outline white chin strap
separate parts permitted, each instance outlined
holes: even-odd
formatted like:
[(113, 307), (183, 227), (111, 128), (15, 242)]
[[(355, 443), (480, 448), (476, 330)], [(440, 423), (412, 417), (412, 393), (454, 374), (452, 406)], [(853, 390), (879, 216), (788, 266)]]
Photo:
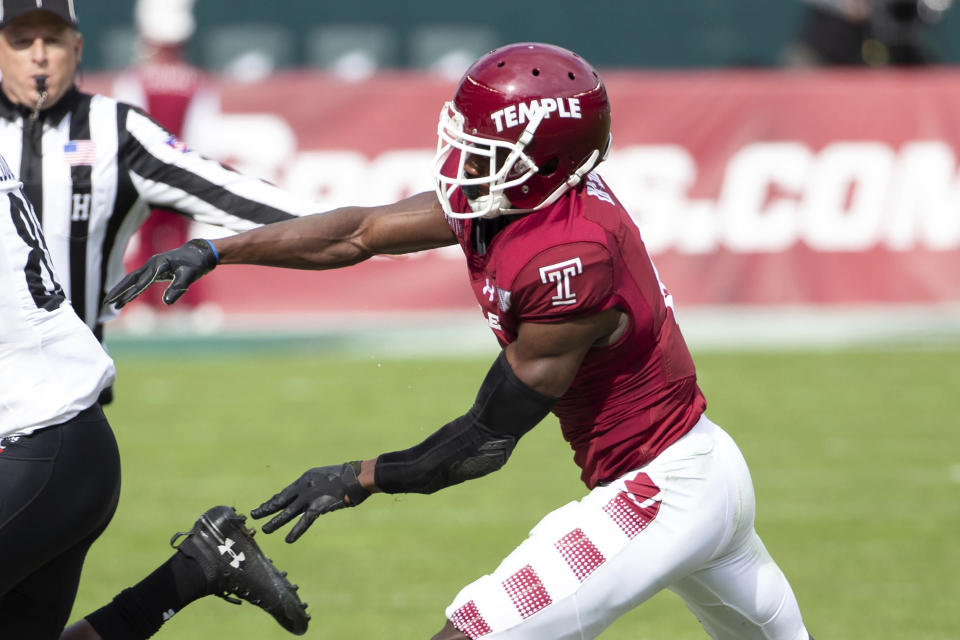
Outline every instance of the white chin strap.
[(499, 191), (494, 194), (485, 195), (475, 199), (467, 199), (469, 205), (474, 213), (478, 213), (480, 217), (490, 219), (498, 217), (506, 212), (510, 210), (510, 203), (504, 192)]
[[(581, 182), (583, 177), (593, 169), (596, 165), (600, 156), (600, 151), (595, 149), (584, 163), (571, 175), (559, 187), (540, 203), (534, 207), (529, 209), (516, 209), (502, 208), (499, 212), (500, 215), (511, 215), (531, 212), (539, 210), (553, 204), (568, 190), (574, 188)], [(506, 204), (510, 203), (504, 197)], [(496, 217), (487, 215), (486, 217)]]
[(576, 187), (589, 172), (600, 162), (608, 158), (612, 144), (612, 134), (608, 134), (608, 139), (602, 154), (600, 150), (595, 149), (583, 164), (563, 183), (558, 188), (539, 204), (531, 209), (519, 210), (521, 209), (501, 209), (500, 214), (514, 214), (525, 213), (538, 210), (548, 206), (554, 203), (568, 190)]

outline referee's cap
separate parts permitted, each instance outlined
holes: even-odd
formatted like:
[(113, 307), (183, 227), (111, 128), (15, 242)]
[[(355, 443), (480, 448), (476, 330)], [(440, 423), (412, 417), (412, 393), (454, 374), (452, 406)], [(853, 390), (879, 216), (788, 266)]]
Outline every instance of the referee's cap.
[(78, 26), (78, 19), (73, 0), (1, 0), (0, 5), (0, 28), (17, 18), (32, 11), (44, 11), (54, 14), (74, 27)]

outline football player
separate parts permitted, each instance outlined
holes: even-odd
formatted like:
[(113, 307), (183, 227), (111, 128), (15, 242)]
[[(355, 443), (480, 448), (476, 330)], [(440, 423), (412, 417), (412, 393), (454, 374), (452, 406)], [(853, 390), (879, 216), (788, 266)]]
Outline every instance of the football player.
[(300, 516), (285, 538), (295, 542), (320, 514), (360, 504), (373, 493), (429, 493), (501, 469), (519, 439), (552, 411), (558, 418), (589, 493), (547, 515), (493, 572), (464, 587), (446, 610), (447, 623), (433, 639), (578, 639), (595, 637), (621, 615), (667, 588), (680, 595), (712, 638), (731, 640), (807, 640), (809, 636), (789, 583), (754, 531), (754, 490), (747, 466), (734, 441), (704, 414), (706, 403), (697, 383), (694, 364), (674, 317), (672, 297), (659, 278), (634, 221), (594, 169), (610, 151), (610, 103), (598, 71), (576, 54), (549, 44), (521, 43), (498, 48), (477, 60), (461, 79), (453, 100), (442, 107), (434, 169), (435, 189), (383, 207), (345, 207), (322, 215), (293, 220), (213, 241), (198, 240), (154, 257), (119, 283), (107, 297), (122, 306), (156, 280), (170, 281), (163, 298), (172, 304), (192, 282), (220, 264), (245, 263), (293, 268), (328, 269), (351, 265), (377, 254), (399, 254), (459, 243), (466, 257), (469, 280), (488, 324), (504, 348), (481, 384), (473, 406), (417, 445), (364, 460), (313, 468), (252, 512), (254, 518), (272, 517), (262, 528), (269, 533)]

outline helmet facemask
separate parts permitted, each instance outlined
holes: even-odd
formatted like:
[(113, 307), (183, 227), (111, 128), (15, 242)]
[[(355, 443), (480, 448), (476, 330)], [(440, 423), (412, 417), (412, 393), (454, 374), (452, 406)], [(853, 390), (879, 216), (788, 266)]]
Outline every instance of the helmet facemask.
[[(453, 102), (447, 102), (441, 111), (438, 127), (438, 144), (434, 164), (434, 173), (436, 192), (446, 215), (456, 219), (494, 218), (504, 214), (517, 214), (529, 212), (533, 209), (514, 209), (505, 192), (522, 184), (540, 169), (525, 151), (545, 115), (545, 111), (540, 109), (533, 115), (516, 142), (512, 142), (473, 135), (464, 131), (465, 118), (456, 109)], [(471, 210), (464, 212), (452, 211), (451, 197), (458, 187), (466, 194)], [(477, 164), (487, 167), (486, 175), (482, 170), (475, 178), (467, 173), (466, 166), (472, 155), (483, 159)], [(456, 163), (449, 162), (454, 153), (459, 153)]]
[[(601, 161), (609, 148), (610, 107), (605, 87), (596, 70), (574, 53), (553, 45), (538, 43), (516, 43), (493, 50), (475, 61), (461, 79), (453, 101), (446, 104), (440, 114), (434, 174), (437, 195), (448, 218), (473, 218), (526, 213), (547, 208), (582, 183), (586, 175)], [(461, 189), (469, 206), (459, 205), (467, 211), (452, 211), (451, 200), (461, 201), (456, 189)]]

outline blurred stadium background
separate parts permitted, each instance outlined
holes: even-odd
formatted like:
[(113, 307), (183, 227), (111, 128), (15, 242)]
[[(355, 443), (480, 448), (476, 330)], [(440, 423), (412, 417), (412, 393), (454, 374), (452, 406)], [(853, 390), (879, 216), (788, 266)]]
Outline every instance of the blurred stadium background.
[[(960, 69), (960, 13), (951, 0), (688, 0), (672, 3), (648, 0), (439, 2), (198, 0), (188, 58), (211, 74), (220, 107), (191, 147), (318, 200), (318, 210), (348, 203), (376, 204), (427, 188), (438, 111), (469, 61), (499, 43), (544, 40), (576, 50), (604, 72), (613, 103), (614, 153), (600, 171), (638, 219), (694, 351), (714, 418), (738, 438), (753, 468), (760, 501), (758, 528), (792, 580), (815, 636), (827, 638), (892, 637), (960, 639), (951, 600), (959, 591), (960, 464), (955, 395), (960, 373)], [(332, 274), (225, 267), (207, 278), (192, 312), (155, 314), (134, 302), (107, 334), (119, 367), (118, 401), (110, 410), (126, 463), (124, 494), (116, 520), (90, 557), (75, 614), (79, 616), (165, 557), (164, 537), (218, 501), (249, 509), (308, 467), (408, 445), (467, 406), (496, 346), (477, 313), (455, 250), (374, 261)], [(540, 428), (522, 444), (510, 466), (495, 477), (425, 500), (412, 496), (329, 518), (293, 548), (261, 535), (261, 543), (301, 583), (315, 617), (310, 637), (426, 637), (440, 626), (443, 605), (461, 585), (495, 564), (545, 512), (581, 494), (565, 446), (551, 429)], [(108, 93), (138, 55), (132, 8), (109, 0), (78, 1), (85, 42), (83, 88)], [(260, 612), (236, 611), (220, 602), (203, 602), (172, 620), (166, 638), (285, 638)], [(617, 624), (606, 638), (640, 640), (704, 637), (677, 599), (665, 594)]]
[[(197, 28), (190, 50), (193, 62), (215, 70), (231, 69), (241, 55), (259, 52), (277, 68), (304, 67), (329, 70), (347, 52), (367, 53), (380, 67), (432, 69), (445, 55), (465, 53), (470, 59), (499, 44), (527, 40), (549, 41), (576, 50), (600, 68), (776, 67), (784, 62), (784, 46), (800, 33), (810, 7), (856, 5), (858, 0), (783, 1), (747, 0), (686, 0), (682, 3), (600, 0), (586, 4), (572, 0), (517, 2), (490, 0), (481, 8), (435, 0), (400, 3), (387, 0), (360, 0), (350, 3), (327, 0), (287, 0), (271, 3), (248, 0), (198, 0), (195, 11)], [(920, 42), (938, 61), (960, 62), (960, 15), (950, 9), (953, 0), (923, 0), (915, 14), (906, 9), (912, 2), (897, 0), (867, 0), (866, 4), (889, 7), (889, 11), (878, 11), (874, 19), (895, 33), (877, 35), (891, 44), (909, 40)], [(83, 30), (89, 41), (83, 62), (89, 71), (123, 69), (130, 63), (135, 37), (131, 11), (122, 11), (123, 4), (102, 0), (86, 0), (80, 4)]]

